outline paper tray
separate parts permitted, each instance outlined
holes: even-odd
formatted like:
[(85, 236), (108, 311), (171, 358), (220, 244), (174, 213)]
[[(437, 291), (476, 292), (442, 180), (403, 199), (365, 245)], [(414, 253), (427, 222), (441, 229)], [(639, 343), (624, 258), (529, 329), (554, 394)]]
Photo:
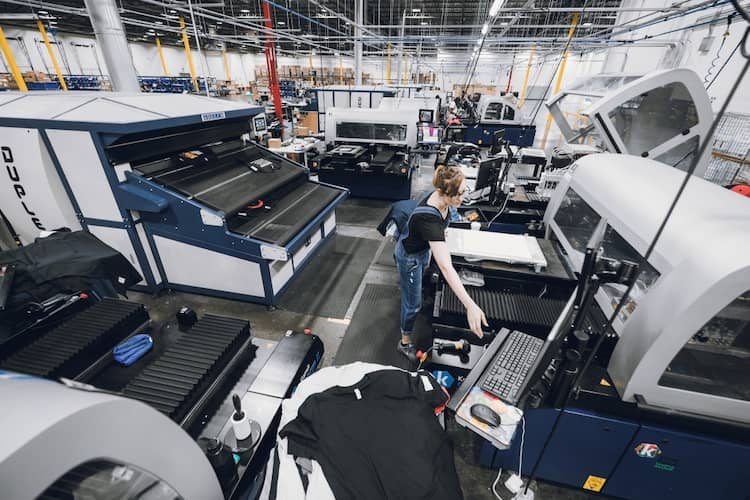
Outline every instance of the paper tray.
[(524, 235), (500, 233), (485, 231), (476, 231), (454, 228), (449, 228), (446, 232), (446, 241), (451, 255), (463, 257), (468, 259), (490, 260), (531, 266), (538, 270), (547, 267), (547, 261), (536, 238)]

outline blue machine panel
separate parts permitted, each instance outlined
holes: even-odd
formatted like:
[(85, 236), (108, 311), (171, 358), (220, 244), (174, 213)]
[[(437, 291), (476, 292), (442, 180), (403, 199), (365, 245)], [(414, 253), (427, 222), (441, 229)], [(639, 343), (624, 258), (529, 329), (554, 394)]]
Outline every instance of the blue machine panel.
[(505, 129), (505, 138), (511, 145), (515, 145), (521, 147), (528, 147), (533, 146), (536, 130), (535, 126), (507, 125), (498, 125), (480, 124), (475, 126), (470, 126), (465, 130), (464, 139), (467, 142), (482, 146), (492, 146), (493, 134), (497, 131)]
[[(742, 445), (726, 441), (649, 426), (643, 426), (630, 442), (617, 469), (604, 486), (602, 493), (625, 498), (642, 499), (701, 499), (744, 500), (750, 497), (750, 475), (747, 468), (750, 463), (750, 445)], [(641, 445), (653, 445), (640, 447), (642, 457), (635, 450)]]

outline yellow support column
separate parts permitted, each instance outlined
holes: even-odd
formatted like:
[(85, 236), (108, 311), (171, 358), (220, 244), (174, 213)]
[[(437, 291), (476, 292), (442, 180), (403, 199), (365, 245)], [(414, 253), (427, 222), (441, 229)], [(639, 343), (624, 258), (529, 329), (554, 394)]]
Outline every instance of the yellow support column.
[(60, 67), (57, 60), (48, 37), (42, 21), (37, 19), (37, 25), (48, 52), (50, 58), (57, 75), (59, 83), (63, 91), (67, 91), (68, 90)]
[(527, 67), (522, 87), (518, 108), (522, 108), (526, 96), (527, 86), (530, 74), (533, 58), (535, 51), (535, 43), (531, 49), (528, 62)]
[[(569, 49), (569, 44), (574, 34), (579, 18), (579, 13), (574, 13), (572, 21), (569, 31), (565, 51), (564, 51), (554, 90), (552, 95), (559, 93), (566, 65)], [(545, 148), (548, 135), (553, 119), (551, 114), (548, 114), (547, 120), (543, 137), (541, 144), (541, 149)]]
[(226, 50), (225, 48), (222, 48), (222, 52), (223, 62), (226, 78), (227, 81), (231, 81), (231, 76), (227, 57)]
[(344, 85), (343, 74), (343, 59), (341, 55), (339, 55), (339, 78), (340, 84)]
[(27, 93), (28, 89), (14, 58), (1, 26), (0, 29), (0, 46), (13, 76), (20, 91)]
[(188, 37), (184, 20), (181, 16), (179, 21), (182, 34), (183, 42), (186, 54), (189, 70), (193, 84), (194, 92), (198, 93), (200, 91), (198, 85), (195, 69), (193, 63)]
[(160, 60), (164, 76), (169, 76), (166, 64), (161, 45), (159, 37), (155, 37), (155, 40)]
[(387, 52), (386, 73), (386, 84), (390, 84), (391, 82), (391, 44), (387, 44)]
[[(310, 77), (310, 81), (311, 85), (314, 85), (314, 78), (312, 74), (313, 70), (313, 65), (312, 50), (309, 55), (309, 65)], [(321, 68), (321, 73), (323, 70), (321, 66)], [(322, 75), (319, 76), (322, 77)]]
[(403, 75), (402, 79), (404, 84), (406, 84), (409, 82), (408, 77), (408, 66), (409, 68), (408, 61), (408, 55), (404, 53), (403, 60), (404, 66)]

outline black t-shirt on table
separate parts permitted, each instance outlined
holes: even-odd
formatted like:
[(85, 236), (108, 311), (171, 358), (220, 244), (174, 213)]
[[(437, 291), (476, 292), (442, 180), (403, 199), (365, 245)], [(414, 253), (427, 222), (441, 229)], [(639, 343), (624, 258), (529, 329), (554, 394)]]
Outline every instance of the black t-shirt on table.
[[(438, 212), (433, 213), (416, 213), (411, 216), (409, 223), (409, 236), (402, 241), (406, 252), (412, 254), (421, 252), (429, 248), (429, 241), (445, 241), (445, 231), (449, 224), (449, 219), (447, 214), (445, 218), (438, 216)], [(418, 206), (427, 206), (428, 197), (420, 202)]]

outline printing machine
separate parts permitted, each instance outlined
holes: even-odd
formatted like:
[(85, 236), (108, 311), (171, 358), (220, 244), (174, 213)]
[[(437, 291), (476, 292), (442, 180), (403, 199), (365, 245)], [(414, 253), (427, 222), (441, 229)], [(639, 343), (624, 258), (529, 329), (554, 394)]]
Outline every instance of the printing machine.
[[(202, 500), (255, 498), (262, 485), (265, 466), (277, 432), (282, 400), (288, 398), (300, 380), (317, 369), (323, 353), (322, 343), (316, 336), (290, 331), (278, 342), (253, 340), (248, 321), (209, 314), (190, 322), (151, 322), (144, 306), (117, 298), (99, 298), (93, 294), (80, 294), (75, 311), (53, 324), (26, 333), (11, 348), (0, 344), (0, 398), (4, 402), (0, 451), (0, 498), (17, 500), (87, 498), (177, 498)], [(135, 333), (147, 331), (153, 339), (153, 349), (128, 367), (113, 360), (112, 347)], [(251, 421), (249, 438), (238, 440), (232, 427), (233, 395), (238, 395), (242, 409)]]
[(318, 161), (313, 162), (318, 169), (318, 176), (321, 182), (348, 187), (352, 196), (398, 200), (411, 198), (411, 180), (414, 163), (413, 151), (417, 144), (417, 124), (419, 117), (419, 109), (381, 109), (329, 108), (326, 113), (326, 143), (330, 150)]
[[(500, 278), (484, 265), (486, 286), (469, 290), (488, 314), (493, 330), (515, 329), (543, 340), (543, 349), (523, 378), (522, 395), (515, 404), (525, 412), (525, 438), (522, 451), (518, 428), (511, 446), (500, 450), (485, 442), (479, 460), (485, 466), (517, 470), (519, 453), (523, 453), (523, 474), (619, 498), (746, 498), (750, 482), (744, 470), (750, 458), (750, 258), (750, 212), (747, 200), (700, 178), (690, 179), (648, 261), (640, 264), (683, 181), (685, 173), (652, 159), (629, 155), (597, 154), (580, 158), (561, 178), (545, 214), (549, 244), (559, 250), (564, 266), (580, 277), (552, 283), (543, 274), (518, 270), (498, 288), (491, 285)], [(507, 337), (500, 334), (484, 341), (489, 347), (473, 354), (463, 368), (464, 380), (449, 405), (455, 412), (472, 388), (481, 385)], [(435, 311), (442, 321), (462, 322), (460, 306), (447, 290), (436, 298)], [(626, 270), (633, 289), (609, 331), (601, 331), (627, 287), (612, 276)], [(510, 266), (496, 265), (510, 275)], [(591, 350), (601, 341), (596, 357)]]
[(41, 230), (58, 228), (85, 229), (126, 256), (145, 279), (139, 286), (152, 292), (165, 287), (274, 305), (279, 295), (324, 241), (336, 231), (334, 207), (348, 195), (344, 189), (308, 180), (307, 170), (248, 139), (263, 133), (263, 109), (232, 102), (187, 95), (72, 93), (4, 93), (0, 98), (0, 145), (4, 173), (0, 180), (0, 208), (23, 244), (31, 242)]
[(526, 117), (518, 106), (517, 95), (506, 93), (498, 97), (482, 95), (476, 107), (476, 123), (465, 122), (466, 127), (463, 140), (479, 145), (492, 145), (494, 133), (500, 130), (505, 130), (505, 137), (511, 144), (522, 147), (529, 147), (533, 145), (536, 129), (535, 125)]

